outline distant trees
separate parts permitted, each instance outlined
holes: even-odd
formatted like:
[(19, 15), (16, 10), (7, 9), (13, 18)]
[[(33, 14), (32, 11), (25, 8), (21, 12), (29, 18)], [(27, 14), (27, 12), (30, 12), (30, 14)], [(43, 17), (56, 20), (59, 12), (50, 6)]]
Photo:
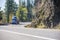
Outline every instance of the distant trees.
[(13, 1), (15, 0), (6, 0), (5, 8), (5, 12), (7, 16), (5, 17), (7, 17), (7, 21), (8, 23), (11, 22), (12, 18), (12, 16), (17, 16), (17, 19), (21, 21), (32, 21), (32, 5), (29, 0), (27, 0), (27, 4), (26, 6), (26, 2), (21, 0), (19, 2), (19, 7), (16, 3), (16, 2)]
[(27, 9), (23, 6), (19, 7), (19, 8), (16, 14), (18, 19), (21, 21), (27, 21)]
[(0, 20), (2, 20), (2, 11), (0, 11)]
[(4, 11), (1, 11), (1, 6), (0, 9), (0, 22), (2, 19), (2, 12)]
[(19, 7), (17, 13), (18, 17), (20, 21), (32, 21), (32, 3), (31, 5), (30, 0), (27, 0), (27, 4), (26, 6), (26, 2), (21, 0), (19, 2)]
[(7, 17), (7, 22), (11, 22), (12, 16), (16, 14), (17, 4), (13, 1), (15, 0), (6, 0), (5, 9)]
[(15, 1), (14, 3), (14, 14), (16, 17), (16, 12), (18, 9), (18, 3), (17, 5)]
[(20, 17), (20, 21), (27, 21), (27, 9), (24, 7), (23, 6), (20, 12), (21, 16)]
[(28, 21), (32, 21), (32, 3), (31, 5), (30, 0), (27, 0), (27, 8), (28, 12), (27, 17), (28, 17)]
[(26, 2), (22, 2), (22, 5), (19, 5), (19, 7), (16, 14), (18, 19), (23, 22), (26, 21), (27, 21), (27, 9), (25, 3)]
[(4, 11), (3, 10), (2, 11), (0, 7), (0, 22), (2, 23), (6, 23), (6, 16)]

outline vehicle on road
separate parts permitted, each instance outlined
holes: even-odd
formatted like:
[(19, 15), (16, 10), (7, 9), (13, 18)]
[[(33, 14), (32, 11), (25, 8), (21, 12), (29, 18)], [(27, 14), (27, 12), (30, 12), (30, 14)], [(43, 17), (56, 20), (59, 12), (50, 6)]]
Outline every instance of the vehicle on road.
[(11, 24), (19, 24), (19, 22), (16, 16), (14, 16), (13, 15)]

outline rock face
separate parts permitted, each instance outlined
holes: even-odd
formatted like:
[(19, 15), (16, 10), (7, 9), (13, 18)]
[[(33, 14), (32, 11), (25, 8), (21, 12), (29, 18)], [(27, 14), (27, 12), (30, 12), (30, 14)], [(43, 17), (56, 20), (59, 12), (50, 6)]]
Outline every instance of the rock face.
[(54, 8), (55, 10), (53, 18), (54, 20), (53, 19), (54, 25), (55, 26), (57, 26), (60, 22), (60, 0), (53, 0), (54, 2)]
[(60, 19), (59, 15), (60, 16), (59, 12), (60, 14), (60, 8), (59, 10), (60, 6), (59, 3), (60, 1), (58, 0), (35, 0), (35, 18), (34, 22), (32, 22), (31, 26), (34, 26), (35, 27), (44, 25), (46, 27), (52, 28), (59, 24)]

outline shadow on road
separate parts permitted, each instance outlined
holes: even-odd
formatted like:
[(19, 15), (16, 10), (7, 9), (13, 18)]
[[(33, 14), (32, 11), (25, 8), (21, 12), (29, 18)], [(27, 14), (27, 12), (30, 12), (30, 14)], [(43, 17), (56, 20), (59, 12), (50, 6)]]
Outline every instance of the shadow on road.
[(0, 26), (5, 26), (9, 24), (7, 24), (0, 24)]

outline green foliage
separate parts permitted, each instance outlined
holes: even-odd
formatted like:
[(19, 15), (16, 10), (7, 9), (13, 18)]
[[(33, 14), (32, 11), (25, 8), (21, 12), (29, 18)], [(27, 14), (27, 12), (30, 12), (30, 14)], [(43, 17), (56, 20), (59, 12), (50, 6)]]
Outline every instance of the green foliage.
[(23, 6), (19, 6), (18, 10), (17, 11), (16, 15), (19, 21), (19, 17), (20, 19), (20, 21), (27, 21), (27, 8)]
[(27, 21), (27, 14), (23, 14), (23, 20), (26, 21)]
[(2, 11), (0, 11), (0, 17), (2, 17)]
[(5, 9), (5, 10), (7, 17), (7, 22), (9, 23), (10, 20), (12, 20), (12, 16), (10, 19), (11, 14), (15, 15), (17, 8), (17, 4), (13, 1), (15, 0), (6, 0)]
[(27, 6), (28, 14), (27, 15), (28, 19), (26, 20), (31, 21), (32, 21), (32, 3), (31, 5), (30, 0), (27, 0)]
[(2, 11), (0, 11), (0, 20), (2, 20)]
[(2, 21), (3, 23), (7, 23), (6, 14), (4, 12), (2, 15)]

